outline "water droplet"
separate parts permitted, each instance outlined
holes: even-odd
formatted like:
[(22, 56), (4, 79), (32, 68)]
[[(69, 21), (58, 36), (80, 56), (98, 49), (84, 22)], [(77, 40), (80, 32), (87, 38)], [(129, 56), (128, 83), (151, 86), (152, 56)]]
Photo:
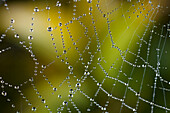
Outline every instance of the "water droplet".
[(91, 6), (89, 9), (89, 11), (92, 11), (93, 10)]
[(82, 84), (78, 83), (77, 82), (76, 87), (80, 87), (81, 85)]
[(73, 89), (70, 89), (69, 92), (72, 93), (74, 92)]
[(15, 108), (15, 105), (13, 104), (10, 106), (13, 108)]
[(45, 99), (42, 99), (42, 103), (46, 103)]
[(60, 28), (62, 25), (61, 21), (59, 24)]
[(32, 111), (36, 111), (36, 107), (32, 107)]
[(12, 25), (15, 21), (14, 19), (11, 19), (11, 20)]
[(136, 111), (136, 109), (133, 109), (133, 111)]
[(2, 79), (1, 81), (2, 85), (4, 82)]
[(67, 106), (68, 104), (67, 100), (66, 102), (65, 100), (63, 103), (64, 106)]
[(15, 38), (19, 38), (19, 35), (17, 34), (14, 35)]
[(14, 86), (14, 89), (19, 89), (19, 86)]
[(54, 86), (53, 91), (57, 91), (57, 87), (56, 89)]
[(73, 67), (72, 66), (68, 66), (68, 69), (73, 70)]
[(44, 69), (47, 67), (44, 65), (40, 66)]
[(7, 99), (8, 102), (10, 102), (10, 99)]
[(60, 95), (58, 95), (58, 98), (62, 98), (62, 96)]
[(98, 61), (101, 61), (101, 58), (98, 58)]
[(92, 0), (87, 0), (88, 3), (92, 3)]
[(63, 52), (65, 55), (67, 53), (65, 49)]
[(72, 98), (73, 96), (73, 94), (69, 94), (68, 97)]
[(48, 21), (51, 21), (50, 17), (49, 19), (48, 17)]
[(48, 105), (45, 105), (45, 108), (48, 108)]
[(33, 29), (31, 27), (30, 32), (33, 32)]
[(50, 7), (48, 6), (45, 8), (48, 10), (50, 10)]
[(150, 5), (152, 3), (151, 0), (149, 0)]
[(57, 0), (56, 6), (59, 7), (61, 6), (61, 3), (58, 1)]
[(3, 91), (2, 92), (1, 94), (4, 96), (7, 96), (7, 92)]
[(33, 36), (29, 35), (31, 36), (28, 36), (28, 39), (31, 40), (33, 39)]
[(34, 12), (39, 12), (39, 11), (38, 7), (35, 7), (34, 10)]
[(9, 5), (6, 3), (4, 3), (4, 6), (7, 7)]
[(48, 27), (47, 30), (47, 31), (51, 32), (53, 30), (52, 27)]
[(102, 84), (101, 83), (97, 83), (97, 86), (102, 86)]
[(91, 111), (88, 107), (87, 111)]

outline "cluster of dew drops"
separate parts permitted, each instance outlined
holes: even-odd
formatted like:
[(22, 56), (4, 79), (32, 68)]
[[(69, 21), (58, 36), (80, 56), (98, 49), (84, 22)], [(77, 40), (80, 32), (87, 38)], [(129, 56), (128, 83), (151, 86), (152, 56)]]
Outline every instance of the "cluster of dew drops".
[[(71, 99), (72, 98), (74, 93), (73, 89), (70, 89), (69, 93), (70, 91), (70, 94), (68, 95)], [(30, 45), (32, 44), (31, 41), (32, 39), (33, 41), (33, 36), (31, 35), (29, 35), (28, 38), (30, 41)], [(49, 32), (53, 31), (53, 29), (50, 25), (49, 27), (48, 25), (47, 30)], [(61, 7), (62, 3), (61, 5), (60, 1), (57, 1), (56, 4), (57, 7)], [(3, 96), (7, 96), (7, 92), (6, 91), (2, 91), (1, 94)], [(34, 10), (35, 13), (40, 11), (41, 10), (37, 7), (35, 7)], [(63, 103), (64, 106), (67, 106), (68, 104), (67, 100), (66, 102), (65, 100)], [(81, 87), (81, 85), (82, 84), (78, 83), (76, 85), (77, 88)], [(36, 111), (37, 109), (36, 107), (32, 107), (32, 111)], [(11, 22), (11, 24), (15, 23), (15, 21), (12, 17)], [(45, 99), (41, 99), (42, 103), (46, 103), (46, 100)], [(14, 37), (16, 38), (19, 38), (19, 35), (17, 34), (16, 33)], [(48, 6), (47, 5), (46, 10), (50, 10), (50, 6)], [(7, 8), (5, 9), (9, 9), (7, 4), (3, 5)], [(74, 68), (71, 66), (67, 67), (71, 70)], [(88, 3), (92, 3), (92, 0), (87, 0)], [(59, 24), (60, 28), (62, 26), (62, 22), (60, 22)], [(57, 87), (56, 89), (54, 86), (53, 91), (57, 91)], [(18, 86), (14, 86), (15, 89), (19, 89)], [(6, 83), (2, 80), (1, 81), (2, 82), (0, 83), (5, 84), (3, 83), (8, 84)], [(58, 94), (58, 98), (60, 98), (63, 96), (59, 95)], [(33, 30), (31, 27), (30, 32), (33, 32)], [(79, 0), (74, 0), (72, 1), (76, 2)], [(12, 103), (12, 107), (15, 107), (14, 103), (13, 105)], [(106, 14), (104, 14), (103, 17), (106, 17)], [(49, 21), (52, 19), (48, 18), (48, 22)], [(46, 108), (48, 108), (48, 105), (45, 105)], [(131, 0), (126, 0), (129, 2), (131, 2)], [(66, 50), (64, 50), (64, 53), (66, 53)], [(6, 99), (9, 101), (10, 101), (10, 99)], [(2, 85), (1, 88), (4, 88)], [(57, 13), (61, 13), (60, 11)], [(11, 85), (8, 86), (12, 87)], [(91, 7), (90, 10), (92, 10)], [(139, 17), (139, 15), (136, 16)], [(31, 19), (34, 20), (34, 18)], [(45, 68), (44, 65), (43, 68)], [(3, 78), (0, 78), (1, 80)], [(32, 25), (33, 27), (33, 22)], [(151, 2), (150, 0), (149, 2)], [(60, 16), (59, 18), (61, 18)]]
[[(9, 87), (14, 87), (14, 89), (18, 89), (18, 92), (21, 92), (21, 96), (22, 95), (24, 94), (20, 91), (22, 90), (19, 90), (19, 86), (14, 86), (8, 83), (6, 83), (3, 79), (2, 81), (2, 77), (0, 77), (1, 83), (1, 84), (9, 85)], [(71, 99), (72, 98), (74, 93), (73, 89), (70, 89), (69, 93), (70, 91), (70, 94), (68, 95)], [(31, 45), (32, 44), (31, 40), (33, 40), (33, 36), (31, 35), (29, 35), (28, 38), (30, 40), (29, 45), (30, 43), (30, 48), (32, 48)], [(6, 97), (8, 95), (6, 91), (3, 90), (1, 93), (1, 95)], [(34, 10), (33, 14), (34, 14), (40, 11), (41, 10), (37, 7), (35, 7)], [(57, 7), (61, 7), (62, 3), (61, 5), (60, 1), (57, 1), (56, 4)], [(6, 10), (9, 10), (8, 4), (5, 1), (4, 5), (6, 8)], [(50, 26), (48, 28), (47, 26), (47, 31), (50, 32), (54, 29)], [(19, 39), (20, 38), (19, 34), (16, 33), (14, 36), (14, 37)], [(10, 23), (13, 24), (15, 23), (15, 21), (12, 17)], [(68, 104), (67, 100), (66, 102), (65, 100), (63, 103), (64, 106), (67, 106)], [(46, 102), (46, 100), (45, 99), (41, 99), (41, 102), (45, 104)], [(36, 107), (32, 107), (32, 111), (36, 111), (37, 109)], [(82, 85), (79, 83), (77, 83), (76, 86), (78, 88)], [(46, 6), (46, 10), (50, 10), (50, 6)], [(69, 66), (68, 69), (73, 70), (73, 67), (71, 66)], [(3, 34), (2, 34), (1, 38), (3, 38), (7, 35)], [(88, 3), (92, 3), (92, 0), (87, 0)], [(32, 27), (30, 30), (30, 32), (33, 32), (34, 31)], [(57, 91), (57, 87), (56, 89), (54, 86), (53, 91)], [(14, 104), (10, 105), (14, 108), (15, 108), (15, 105)], [(61, 21), (59, 24), (60, 28), (62, 25)], [(63, 96), (59, 95), (58, 94), (58, 98), (60, 98)], [(9, 102), (11, 101), (8, 97), (7, 101)], [(22, 42), (21, 40), (20, 44), (23, 44), (24, 42), (24, 41)], [(79, 0), (74, 0), (72, 1), (76, 2)], [(48, 17), (48, 21), (51, 21), (50, 17), (49, 19)], [(43, 66), (42, 64), (42, 68), (45, 68), (44, 64)], [(2, 85), (1, 88), (4, 89), (4, 86)], [(45, 105), (46, 108), (48, 108), (48, 105)], [(33, 105), (30, 103), (28, 103), (28, 105)], [(35, 23), (30, 24), (33, 26), (34, 24)], [(66, 50), (64, 50), (64, 53), (66, 53)], [(16, 113), (20, 113), (18, 110)], [(10, 47), (8, 48), (7, 49), (7, 50), (11, 48)], [(26, 98), (24, 95), (23, 98)], [(25, 100), (28, 102), (28, 99)], [(61, 13), (60, 11), (57, 13)], [(34, 20), (34, 18), (31, 19)], [(12, 26), (13, 25), (9, 26), (12, 27)], [(15, 28), (11, 29), (14, 30), (14, 29)], [(33, 79), (34, 78), (30, 79), (33, 80)], [(32, 0), (34, 1), (36, 0)], [(60, 16), (59, 18), (61, 18)], [(27, 83), (26, 81), (25, 83)], [(41, 96), (40, 98), (42, 98)], [(48, 110), (50, 110), (49, 108)]]

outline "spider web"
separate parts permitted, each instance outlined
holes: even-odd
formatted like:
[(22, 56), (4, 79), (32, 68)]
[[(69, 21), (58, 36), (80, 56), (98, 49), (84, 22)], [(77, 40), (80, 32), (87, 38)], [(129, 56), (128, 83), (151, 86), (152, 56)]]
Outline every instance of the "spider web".
[[(29, 1), (31, 5), (31, 12), (28, 20), (20, 18), (18, 20), (14, 18), (14, 8), (11, 1), (1, 0), (0, 2), (2, 11), (1, 14), (9, 15), (8, 24), (1, 27), (2, 34), (0, 39), (1, 47), (0, 53), (1, 55), (1, 75), (0, 79), (1, 83), (1, 99), (3, 100), (1, 104), (2, 112), (15, 112), (19, 113), (40, 112), (70, 112), (92, 112), (97, 113), (101, 112), (105, 113), (148, 112), (164, 112), (168, 113), (170, 110), (169, 87), (170, 83), (168, 75), (169, 73), (169, 52), (168, 52), (170, 24), (169, 22), (168, 1), (134, 0), (135, 1), (127, 0), (88, 0), (42, 1), (35, 0)], [(17, 23), (23, 20), (28, 27), (22, 27), (25, 33), (18, 31)], [(2, 24), (5, 17), (1, 17)]]

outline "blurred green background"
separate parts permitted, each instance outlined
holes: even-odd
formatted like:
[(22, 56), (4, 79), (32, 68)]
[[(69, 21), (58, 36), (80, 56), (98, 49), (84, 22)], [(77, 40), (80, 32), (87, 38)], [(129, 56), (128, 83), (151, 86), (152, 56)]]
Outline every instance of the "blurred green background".
[[(87, 112), (96, 113), (108, 112), (111, 113), (129, 113), (134, 112), (133, 109), (140, 113), (146, 112), (151, 112), (151, 107), (150, 103), (153, 101), (153, 97), (155, 78), (158, 73), (155, 91), (154, 104), (153, 112), (158, 113), (169, 112), (170, 108), (170, 75), (170, 63), (169, 59), (170, 55), (169, 48), (170, 42), (169, 37), (170, 25), (169, 20), (170, 12), (169, 7), (170, 5), (168, 0), (148, 1), (150, 0), (135, 0), (130, 2), (126, 0), (93, 0), (91, 4), (84, 0), (53, 0), (37, 0), (33, 1), (29, 0), (10, 0), (4, 1), (0, 0), (0, 32), (1, 36), (0, 43), (0, 74), (1, 86), (0, 90), (1, 94), (0, 99), (0, 113), (16, 113), (17, 111), (21, 113), (27, 113), (34, 112), (38, 113), (59, 112), (65, 113), (70, 112), (75, 113), (80, 110), (83, 113)], [(33, 36), (32, 40), (27, 39), (29, 35)], [(125, 106), (122, 103), (119, 99), (124, 99)], [(51, 32), (46, 29), (49, 27), (53, 28)], [(40, 10), (37, 12), (33, 11), (36, 7)], [(107, 94), (112, 94), (112, 97), (120, 98), (118, 99), (112, 98)], [(149, 102), (144, 101), (138, 98), (143, 98)], [(75, 86), (78, 82), (82, 86)], [(15, 38), (17, 33), (20, 38)], [(138, 108), (136, 105), (139, 99)], [(4, 91), (8, 94), (4, 96)], [(89, 99), (94, 98), (94, 102)], [(55, 4), (62, 5), (59, 7)], [(9, 46), (11, 49), (6, 50)], [(126, 105), (131, 106), (129, 109)], [(14, 19), (14, 23), (10, 22)], [(32, 28), (34, 32), (30, 32)], [(98, 84), (102, 84), (101, 88)], [(73, 92), (69, 91), (73, 88)], [(128, 87), (125, 86), (128, 82)], [(32, 51), (33, 55), (29, 52)], [(29, 49), (30, 43), (32, 43)], [(126, 88), (127, 91), (125, 95)]]

